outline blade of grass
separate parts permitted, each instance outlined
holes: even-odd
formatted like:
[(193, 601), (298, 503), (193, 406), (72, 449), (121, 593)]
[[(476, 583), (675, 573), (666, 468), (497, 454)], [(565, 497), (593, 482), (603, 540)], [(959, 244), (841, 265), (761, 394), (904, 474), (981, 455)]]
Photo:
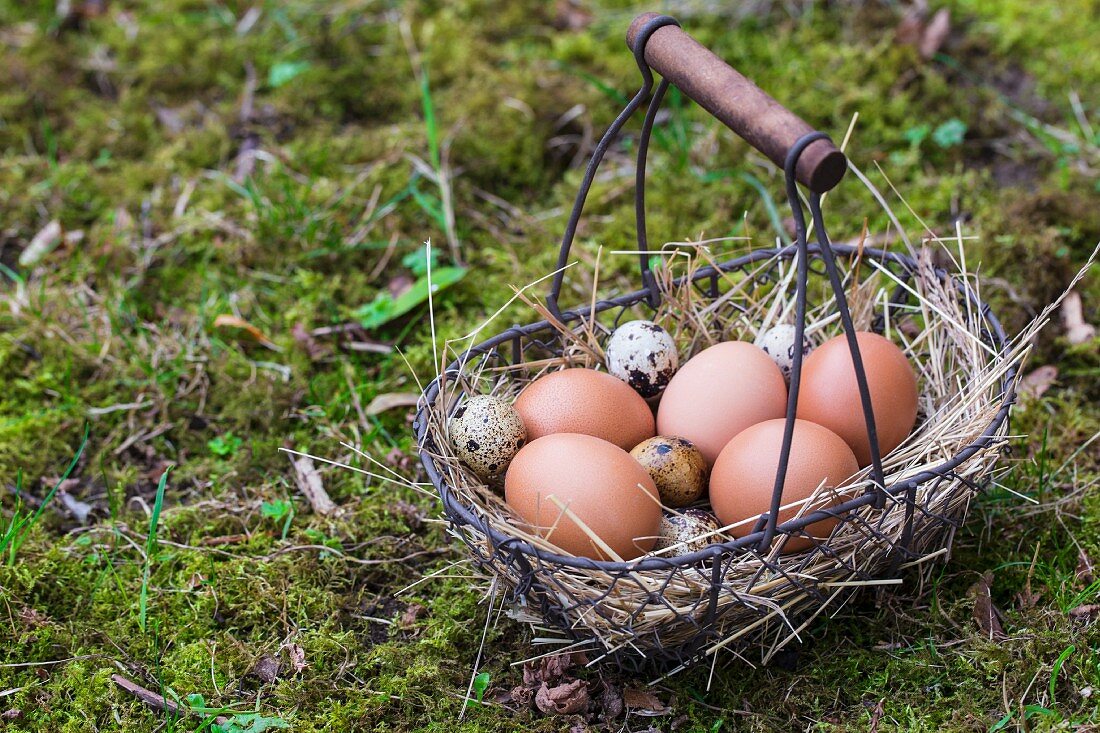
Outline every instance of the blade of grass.
[(163, 502), (165, 489), (170, 468), (162, 474), (159, 480), (154, 504), (151, 515), (149, 530), (146, 543), (146, 554), (143, 572), (143, 576), (139, 599), (139, 627), (144, 633), (146, 626), (148, 591), (148, 587), (153, 556), (156, 549), (156, 534)]
[(1054, 664), (1051, 673), (1049, 684), (1049, 690), (1050, 704), (1053, 708), (1056, 699), (1055, 692), (1056, 684), (1062, 668), (1065, 662), (1076, 650), (1075, 645), (1070, 645), (1059, 655)]
[[(64, 472), (39, 505), (36, 511), (31, 515), (20, 518), (21, 509), (17, 507), (12, 519), (0, 540), (0, 553), (8, 551), (8, 564), (13, 565), (19, 548), (23, 543), (31, 529), (39, 522), (43, 513), (63, 483), (69, 478), (76, 467), (84, 451), (89, 439), (91, 425), (86, 423), (83, 438), (72, 460)], [(22, 476), (21, 471), (17, 476), (17, 490), (21, 490)]]

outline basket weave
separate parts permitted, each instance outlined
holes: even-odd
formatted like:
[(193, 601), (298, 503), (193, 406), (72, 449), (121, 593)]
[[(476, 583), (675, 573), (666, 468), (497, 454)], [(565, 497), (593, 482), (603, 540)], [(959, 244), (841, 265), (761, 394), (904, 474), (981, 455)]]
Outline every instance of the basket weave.
[[(506, 509), (500, 496), (452, 457), (446, 434), (446, 416), (455, 412), (465, 395), (490, 393), (510, 397), (547, 370), (576, 366), (599, 367), (598, 353), (584, 344), (625, 318), (647, 316), (679, 333), (683, 360), (710, 343), (733, 338), (752, 340), (768, 313), (784, 310), (795, 248), (758, 250), (720, 265), (702, 267), (687, 277), (661, 282), (662, 291), (681, 290), (655, 310), (646, 306), (647, 289), (563, 314), (562, 322), (543, 321), (507, 330), (463, 352), (427, 390), (417, 424), (422, 459), (456, 535), (468, 546), (478, 567), (501, 582), (516, 616), (538, 626), (553, 627), (595, 659), (608, 654), (628, 669), (653, 662), (661, 668), (677, 667), (727, 646), (738, 651), (756, 645), (765, 659), (798, 636), (812, 618), (836, 608), (862, 586), (892, 584), (909, 568), (918, 568), (917, 583), (924, 581), (935, 558), (943, 559), (975, 493), (981, 490), (1005, 440), (1017, 369), (1003, 329), (966, 279), (954, 278), (924, 261), (879, 250), (832, 245), (848, 283), (859, 273), (852, 310), (857, 328), (883, 331), (889, 324), (918, 331), (919, 342), (903, 345), (921, 377), (920, 415), (912, 437), (884, 459), (887, 501), (878, 509), (864, 470), (855, 482), (836, 491), (847, 500), (829, 512), (840, 520), (829, 539), (804, 552), (788, 555), (758, 551), (759, 534), (715, 544), (693, 554), (676, 557), (644, 557), (628, 564), (557, 555), (497, 520)], [(810, 320), (826, 324), (809, 336), (816, 344), (840, 331), (826, 316), (835, 307), (829, 290), (811, 285)], [(779, 536), (796, 535), (816, 519), (805, 516), (778, 526)], [(700, 324), (681, 307), (687, 287), (707, 319)], [(815, 257), (809, 269), (812, 282), (825, 280)]]
[[(655, 88), (644, 54), (649, 35), (676, 22), (664, 16), (646, 17), (633, 46), (644, 84), (597, 145), (566, 227), (551, 293), (537, 323), (510, 328), (474, 346), (449, 349), (456, 357), (425, 390), (415, 425), (422, 463), (439, 494), (452, 531), (469, 548), (474, 564), (502, 590), (514, 617), (532, 624), (552, 651), (584, 650), (593, 661), (609, 658), (626, 668), (654, 667), (674, 671), (725, 649), (739, 653), (756, 647), (764, 661), (798, 636), (815, 617), (835, 610), (860, 588), (896, 584), (912, 576), (922, 585), (935, 559), (945, 559), (974, 494), (983, 488), (1005, 441), (1019, 362), (1027, 351), (1024, 338), (1010, 342), (970, 278), (933, 267), (928, 250), (904, 254), (828, 241), (818, 192), (807, 197), (818, 242), (810, 244), (795, 175), (802, 152), (827, 136), (809, 131), (790, 144), (785, 161), (787, 195), (795, 218), (796, 242), (788, 247), (756, 250), (719, 264), (700, 246), (683, 271), (679, 256), (653, 271), (647, 252), (644, 189), (646, 153), (656, 114), (669, 82), (663, 79)], [(879, 460), (872, 438), (872, 464), (845, 486), (816, 492), (791, 520), (777, 526), (771, 510), (740, 540), (718, 532), (705, 549), (686, 555), (652, 553), (630, 562), (601, 561), (565, 555), (541, 538), (524, 533), (499, 493), (479, 479), (454, 454), (447, 435), (447, 421), (471, 394), (493, 394), (513, 399), (524, 386), (545, 372), (570, 367), (603, 368), (603, 343), (619, 321), (648, 317), (676, 337), (681, 363), (713, 343), (732, 339), (754, 341), (766, 327), (790, 320), (816, 344), (844, 332), (872, 329), (900, 345), (918, 374), (920, 397), (917, 426), (906, 442)], [(603, 155), (632, 114), (649, 101), (639, 140), (636, 208), (643, 289), (571, 311), (559, 311), (557, 301), (582, 207)], [(830, 537), (801, 552), (781, 555), (782, 544), (827, 516), (839, 520)], [(788, 449), (802, 356), (795, 355), (784, 452)], [(785, 470), (780, 468), (772, 505), (778, 508)], [(864, 410), (872, 437), (873, 423), (865, 394)]]

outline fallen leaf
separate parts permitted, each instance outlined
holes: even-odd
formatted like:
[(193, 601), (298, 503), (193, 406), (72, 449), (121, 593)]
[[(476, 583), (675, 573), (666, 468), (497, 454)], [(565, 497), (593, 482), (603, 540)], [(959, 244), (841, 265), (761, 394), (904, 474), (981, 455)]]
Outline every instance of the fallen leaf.
[(586, 712), (589, 704), (589, 697), (586, 684), (583, 680), (578, 679), (550, 688), (544, 682), (535, 694), (535, 703), (537, 708), (544, 713), (550, 715), (565, 715)]
[(600, 717), (606, 721), (610, 721), (620, 716), (623, 712), (625, 708), (622, 692), (617, 686), (605, 683), (599, 699)]
[(1083, 306), (1080, 294), (1072, 290), (1064, 299), (1061, 308), (1061, 318), (1066, 331), (1066, 338), (1072, 345), (1078, 345), (1089, 342), (1096, 337), (1096, 327), (1086, 322), (1083, 315)]
[(935, 13), (924, 29), (918, 47), (918, 51), (923, 58), (930, 59), (938, 52), (946, 40), (950, 32), (950, 12), (946, 7)]
[(387, 393), (376, 396), (365, 409), (366, 416), (374, 416), (392, 409), (404, 407), (411, 407), (416, 406), (419, 398), (419, 394), (413, 393)]
[(580, 31), (588, 27), (594, 21), (594, 15), (577, 0), (557, 0), (552, 24), (556, 30)]
[(628, 688), (623, 691), (623, 700), (626, 708), (640, 715), (665, 715), (672, 711), (660, 701), (652, 692)]
[(884, 698), (878, 702), (871, 715), (870, 725), (868, 729), (869, 733), (877, 733), (878, 731), (880, 722), (884, 714)]
[(7, 720), (14, 720), (20, 718), (22, 715), (22, 710), (18, 708), (13, 708), (6, 710), (0, 714), (0, 718)]
[(1084, 604), (1069, 610), (1068, 615), (1072, 618), (1078, 619), (1081, 618), (1090, 618), (1100, 612), (1100, 604)]
[(291, 642), (283, 647), (287, 653), (290, 666), (294, 673), (300, 673), (308, 666), (305, 660), (305, 650), (299, 645)]
[(331, 353), (331, 349), (327, 345), (323, 344), (316, 339), (309, 329), (308, 329), (300, 322), (295, 324), (292, 330), (292, 335), (295, 341), (305, 352), (311, 361), (316, 362), (326, 357)]
[(399, 623), (400, 628), (406, 630), (413, 628), (416, 624), (416, 622), (424, 610), (423, 606), (413, 603), (405, 609), (400, 618)]
[(1037, 399), (1050, 389), (1056, 381), (1059, 373), (1058, 368), (1053, 365), (1045, 365), (1037, 368), (1025, 376), (1021, 381), (1018, 389), (1018, 393), (1022, 399)]
[(238, 337), (242, 336), (249, 340), (275, 351), (280, 351), (279, 347), (272, 341), (258, 328), (246, 320), (230, 314), (221, 314), (214, 319), (214, 327), (237, 332)]
[(398, 500), (391, 506), (395, 513), (403, 518), (410, 530), (415, 531), (419, 530), (425, 517), (424, 513), (416, 506), (404, 500)]
[(413, 278), (405, 274), (399, 274), (390, 279), (387, 285), (387, 289), (391, 297), (396, 299), (411, 289), (415, 282)]
[(574, 664), (573, 656), (566, 654), (557, 654), (526, 662), (523, 667), (523, 676), (524, 684), (530, 687), (536, 687), (543, 683), (552, 686), (556, 685), (565, 677), (566, 673)]
[(275, 657), (264, 654), (256, 663), (250, 673), (251, 674), (266, 683), (274, 682), (278, 677), (281, 665)]
[(48, 617), (36, 609), (31, 607), (23, 607), (18, 614), (19, 621), (28, 628), (35, 629), (44, 626), (48, 623)]
[(895, 39), (897, 43), (904, 45), (917, 46), (920, 42), (924, 29), (928, 10), (926, 1), (921, 0), (914, 3), (908, 8), (895, 30)]
[(991, 600), (991, 586), (995, 577), (991, 571), (987, 571), (978, 582), (971, 586), (969, 593), (975, 597), (973, 616), (975, 621), (985, 636), (992, 641), (999, 641), (1007, 638), (1000, 621), (1000, 613)]
[(522, 707), (530, 707), (534, 700), (534, 690), (521, 685), (513, 688), (510, 693), (510, 698)]
[(408, 471), (412, 463), (410, 456), (405, 451), (398, 447), (394, 447), (385, 455), (385, 460), (388, 465), (393, 466), (402, 472)]
[(28, 268), (38, 264), (61, 243), (63, 231), (59, 221), (55, 219), (47, 223), (31, 240), (27, 247), (23, 250), (18, 259), (18, 264), (22, 267)]
[(1017, 607), (1024, 609), (1034, 608), (1042, 597), (1042, 593), (1034, 592), (1029, 590), (1025, 590), (1017, 593), (1015, 597)]

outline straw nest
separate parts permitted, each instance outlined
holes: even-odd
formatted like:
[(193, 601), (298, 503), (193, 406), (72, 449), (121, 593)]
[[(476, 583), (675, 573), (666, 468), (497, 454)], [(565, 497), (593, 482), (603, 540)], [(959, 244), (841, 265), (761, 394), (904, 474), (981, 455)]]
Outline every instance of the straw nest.
[[(512, 398), (541, 374), (568, 367), (604, 368), (603, 345), (617, 322), (649, 317), (674, 335), (683, 361), (711, 344), (732, 339), (752, 341), (770, 327), (794, 317), (794, 248), (752, 251), (736, 265), (718, 265), (716, 250), (729, 254), (728, 242), (665, 245), (665, 264), (656, 272), (664, 299), (654, 311), (639, 296), (632, 305), (593, 300), (562, 324), (524, 290), (516, 292), (545, 322), (472, 347), (488, 324), (464, 341), (447, 343), (444, 368), (419, 417), (422, 458), (435, 471), (452, 532), (470, 548), (475, 565), (502, 595), (512, 617), (529, 623), (548, 652), (584, 650), (593, 662), (610, 656), (628, 667), (653, 663), (672, 671), (725, 650), (764, 661), (801, 635), (814, 618), (835, 612), (858, 588), (906, 583), (908, 592), (919, 592), (935, 560), (944, 560), (972, 499), (989, 481), (1007, 436), (1007, 413), (1019, 364), (1049, 311), (1009, 342), (979, 296), (977, 280), (967, 271), (961, 232), (955, 241), (925, 240), (925, 247), (913, 247), (903, 235), (894, 247), (908, 254), (897, 260), (860, 242), (839, 247), (838, 261), (856, 328), (879, 330), (905, 350), (919, 377), (920, 403), (917, 426), (905, 443), (883, 458), (887, 489), (919, 479), (920, 483), (892, 493), (881, 510), (869, 504), (847, 513), (828, 540), (800, 553), (780, 554), (777, 540), (769, 551), (718, 549), (699, 562), (680, 562), (676, 547), (623, 564), (563, 558), (553, 545), (520, 529), (497, 487), (486, 485), (456, 458), (448, 440), (447, 419), (468, 395), (491, 394)], [(807, 335), (815, 345), (841, 332), (834, 299), (820, 262), (811, 258)], [(865, 470), (834, 491), (843, 500), (868, 492), (870, 480)], [(804, 514), (838, 499), (821, 490), (799, 508)], [(933, 252), (952, 269), (953, 275), (933, 266)], [(709, 541), (728, 542), (732, 537), (719, 531)], [(965, 459), (943, 468), (962, 453)]]

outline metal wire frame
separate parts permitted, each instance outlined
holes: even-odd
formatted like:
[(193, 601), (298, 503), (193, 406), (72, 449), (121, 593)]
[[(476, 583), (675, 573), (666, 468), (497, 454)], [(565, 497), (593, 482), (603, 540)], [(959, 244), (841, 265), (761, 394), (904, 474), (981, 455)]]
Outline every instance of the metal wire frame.
[[(492, 528), (475, 509), (461, 502), (440, 472), (433, 456), (438, 449), (429, 433), (429, 411), (439, 397), (442, 384), (461, 378), (467, 366), (478, 357), (492, 353), (504, 346), (511, 346), (514, 358), (522, 353), (524, 340), (536, 340), (540, 335), (553, 336), (558, 332), (549, 320), (542, 320), (531, 324), (512, 327), (467, 350), (426, 387), (414, 424), (421, 460), (428, 478), (438, 491), (448, 518), (457, 524), (468, 525), (488, 537), (495, 546), (572, 568), (609, 572), (658, 570), (673, 565), (687, 566), (711, 560), (731, 552), (742, 554), (758, 550), (767, 530), (762, 526), (746, 536), (724, 543), (716, 543), (696, 552), (674, 557), (655, 557), (623, 562), (598, 560), (548, 552)], [(997, 412), (980, 436), (950, 459), (898, 483), (862, 495), (775, 526), (773, 534), (793, 535), (817, 521), (842, 515), (868, 505), (877, 505), (880, 493), (890, 497), (910, 494), (920, 485), (951, 473), (976, 453), (987, 448), (996, 440), (1007, 419), (1015, 397), (1014, 385), (1018, 364), (1013, 364), (1002, 377), (996, 399), (1001, 403)], [(706, 282), (713, 276), (742, 269), (751, 264), (774, 258), (793, 258), (800, 246), (793, 244), (784, 247), (757, 250), (719, 265), (701, 268), (689, 279), (694, 283)], [(1009, 341), (1001, 323), (966, 281), (955, 280), (954, 284), (960, 295), (981, 313), (989, 328), (982, 334), (987, 344), (996, 351), (1004, 351)], [(561, 322), (566, 324), (587, 319), (591, 314), (631, 307), (648, 301), (649, 290), (642, 289), (613, 298), (598, 300), (594, 305), (561, 312)], [(858, 248), (851, 245), (832, 243), (830, 247), (833, 256), (850, 257), (860, 252), (862, 257), (899, 265), (903, 271), (916, 272), (918, 265), (910, 256), (874, 248)], [(806, 246), (809, 258), (822, 257), (822, 246), (816, 242)], [(934, 272), (942, 282), (950, 278), (946, 271), (937, 267)], [(683, 278), (674, 283), (682, 286)]]
[[(827, 136), (817, 131), (801, 138), (791, 149), (785, 164), (786, 190), (795, 220), (796, 242), (786, 247), (758, 250), (722, 264), (700, 269), (689, 280), (714, 299), (720, 276), (771, 258), (796, 260), (796, 344), (803, 337), (810, 261), (820, 259), (831, 286), (852, 357), (870, 442), (872, 462), (867, 489), (862, 495), (778, 525), (778, 516), (792, 440), (802, 366), (802, 351), (795, 348), (783, 444), (769, 511), (761, 516), (749, 535), (676, 557), (650, 557), (628, 562), (604, 561), (549, 552), (494, 529), (474, 507), (463, 503), (440, 472), (432, 455), (440, 450), (429, 433), (429, 411), (439, 397), (443, 382), (461, 379), (467, 365), (479, 357), (497, 354), (510, 345), (513, 363), (522, 361), (526, 343), (550, 348), (552, 339), (541, 343), (539, 337), (557, 335), (549, 320), (511, 328), (469, 349), (426, 388), (414, 426), (426, 475), (440, 494), (446, 516), (456, 529), (469, 528), (487, 539), (491, 549), (487, 555), (460, 531), (479, 563), (490, 566), (499, 558), (518, 580), (512, 595), (537, 599), (543, 619), (573, 634), (566, 609), (555, 599), (553, 569), (590, 570), (610, 575), (612, 585), (630, 572), (690, 570), (710, 575), (710, 594), (701, 618), (690, 617), (701, 633), (682, 649), (660, 650), (659, 659), (684, 662), (712, 636), (725, 571), (740, 558), (750, 554), (763, 560), (761, 567), (785, 576), (789, 582), (811, 597), (820, 597), (822, 591), (764, 558), (773, 543), (804, 532), (810, 524), (829, 518), (858, 523), (869, 539), (891, 546), (890, 574), (913, 555), (909, 550), (918, 509), (923, 522), (954, 528), (954, 519), (915, 505), (916, 488), (925, 483), (961, 479), (954, 470), (998, 440), (1006, 424), (1014, 397), (1015, 363), (1001, 379), (997, 413), (980, 436), (951, 459), (890, 486), (885, 485), (870, 396), (855, 333), (835, 258), (855, 255), (858, 248), (829, 242), (817, 193), (808, 195), (808, 203), (818, 242), (808, 243), (806, 222), (794, 176), (798, 158), (807, 145)], [(644, 59), (645, 42), (657, 28), (679, 23), (666, 15), (651, 20), (638, 34), (633, 51), (644, 81), (641, 88), (607, 130), (593, 152), (563, 235), (558, 265), (547, 300), (549, 312), (564, 325), (614, 309), (626, 310), (642, 303), (656, 309), (662, 297), (649, 265), (645, 209), (645, 167), (653, 123), (669, 83), (662, 80), (653, 91), (653, 75)], [(638, 149), (635, 206), (642, 289), (577, 309), (561, 311), (558, 304), (565, 268), (583, 207), (602, 158), (624, 125), (648, 98), (650, 103), (643, 122)], [(905, 504), (905, 525), (900, 543), (883, 536), (873, 523), (857, 517), (857, 511), (866, 507), (883, 510), (889, 502)], [(982, 314), (988, 327), (981, 336), (999, 353), (1009, 341), (999, 321), (965, 281), (953, 281), (958, 293)], [(910, 256), (864, 247), (860, 256), (897, 266), (907, 280), (917, 271), (917, 263)], [(908, 296), (900, 287), (890, 299), (890, 306), (905, 302)], [(950, 277), (944, 270), (934, 270), (941, 283)], [(817, 551), (829, 553), (828, 543), (820, 543)], [(839, 567), (849, 564), (833, 553)]]

